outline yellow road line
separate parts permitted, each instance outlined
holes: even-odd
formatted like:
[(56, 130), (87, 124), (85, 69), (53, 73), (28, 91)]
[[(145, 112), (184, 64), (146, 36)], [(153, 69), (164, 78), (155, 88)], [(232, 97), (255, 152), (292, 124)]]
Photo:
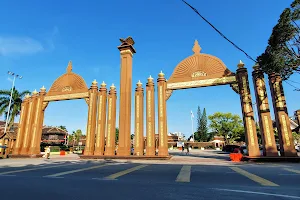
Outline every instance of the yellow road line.
[(5, 172), (1, 172), (0, 175), (3, 175), (15, 173), (24, 172), (37, 170), (44, 169), (52, 168), (61, 167), (72, 165), (74, 165), (74, 163), (71, 164), (59, 165), (52, 166), (42, 167), (40, 167), (27, 169), (17, 170)]
[(149, 165), (140, 165), (129, 169), (127, 169), (123, 171), (118, 172), (114, 174), (108, 175), (110, 176), (105, 177), (105, 179), (115, 179), (119, 177), (127, 174), (140, 169), (145, 167)]
[(190, 182), (191, 170), (191, 166), (183, 166), (180, 171), (176, 179), (176, 182)]
[(289, 168), (284, 168), (284, 170), (291, 172), (293, 172), (299, 174), (300, 174), (300, 170), (291, 169)]
[(67, 171), (59, 173), (49, 175), (43, 176), (46, 177), (56, 177), (68, 174), (70, 174), (78, 172), (90, 170), (103, 167), (107, 166), (109, 164), (102, 164), (104, 165), (99, 165), (91, 167), (78, 169), (74, 170)]
[(264, 186), (280, 186), (270, 181), (256, 175), (248, 172), (240, 168), (236, 167), (230, 167), (231, 169), (240, 174), (260, 184)]

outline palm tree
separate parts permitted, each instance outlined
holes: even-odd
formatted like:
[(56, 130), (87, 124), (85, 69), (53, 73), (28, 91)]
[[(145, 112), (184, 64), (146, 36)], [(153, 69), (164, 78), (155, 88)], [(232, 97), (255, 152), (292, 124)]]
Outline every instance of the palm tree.
[[(14, 86), (12, 94), (12, 98), (10, 110), (10, 114), (8, 122), (8, 129), (9, 131), (14, 122), (14, 120), (19, 114), (20, 116), (22, 100), (26, 94), (30, 94), (30, 91), (26, 90), (21, 92), (17, 91)], [(8, 109), (9, 104), (10, 100), (11, 90), (0, 90), (0, 116), (4, 114), (5, 120), (7, 119)]]

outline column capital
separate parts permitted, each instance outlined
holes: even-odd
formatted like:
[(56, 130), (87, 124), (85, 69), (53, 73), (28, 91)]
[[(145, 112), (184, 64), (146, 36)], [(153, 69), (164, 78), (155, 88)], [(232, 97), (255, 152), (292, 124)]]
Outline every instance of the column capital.
[(36, 98), (38, 95), (39, 94), (36, 89), (32, 92), (32, 98)]
[(137, 91), (143, 91), (143, 89), (141, 81), (139, 80), (137, 84), (135, 85), (137, 86), (135, 91), (139, 92)]
[(92, 90), (98, 90), (98, 81), (97, 83), (96, 78), (92, 83), (91, 87), (89, 88)]
[(107, 90), (105, 82), (103, 81), (101, 84), (101, 85), (99, 89), (100, 93), (102, 91), (105, 91), (106, 93)]
[(158, 82), (165, 82), (166, 81), (165, 76), (165, 74), (161, 71), (158, 75), (157, 83)]
[(135, 52), (136, 54), (136, 52), (133, 46), (135, 43), (133, 39), (131, 38), (133, 37), (128, 36), (130, 37), (125, 38), (127, 39), (120, 38), (121, 45), (117, 47), (119, 50), (122, 56), (124, 54), (129, 54), (133, 55)]
[(114, 84), (113, 83), (110, 87), (109, 95), (110, 94), (116, 94), (117, 92), (116, 93), (116, 88)]
[(146, 83), (146, 87), (147, 86), (149, 87), (154, 86), (153, 77), (152, 78), (151, 74), (147, 80), (149, 81)]

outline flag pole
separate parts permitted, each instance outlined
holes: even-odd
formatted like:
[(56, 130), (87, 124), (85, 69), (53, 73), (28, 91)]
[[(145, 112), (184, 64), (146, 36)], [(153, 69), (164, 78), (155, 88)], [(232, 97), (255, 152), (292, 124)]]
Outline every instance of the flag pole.
[(193, 118), (191, 118), (192, 120), (192, 132), (193, 138), (193, 142), (195, 142), (193, 129)]

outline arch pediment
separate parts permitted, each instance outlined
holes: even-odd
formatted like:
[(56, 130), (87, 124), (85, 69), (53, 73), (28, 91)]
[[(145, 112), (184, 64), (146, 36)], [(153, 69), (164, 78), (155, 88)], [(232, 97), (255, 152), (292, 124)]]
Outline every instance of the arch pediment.
[(189, 87), (201, 87), (201, 84), (205, 84), (203, 86), (226, 84), (230, 83), (235, 82), (235, 74), (230, 71), (222, 61), (218, 58), (214, 56), (207, 54), (200, 53), (201, 49), (196, 39), (193, 49), (194, 55), (188, 57), (179, 63), (175, 68), (171, 76), (167, 82), (167, 88), (172, 89), (181, 89)]
[[(72, 64), (70, 61), (67, 68), (67, 72), (55, 80), (49, 90), (45, 97), (46, 100), (58, 100), (56, 99), (60, 97), (59, 96), (63, 99), (68, 99), (68, 97), (80, 98), (84, 98), (88, 97), (88, 92), (89, 90), (83, 78), (79, 75), (73, 72), (72, 71)], [(57, 98), (53, 97), (56, 96)]]

